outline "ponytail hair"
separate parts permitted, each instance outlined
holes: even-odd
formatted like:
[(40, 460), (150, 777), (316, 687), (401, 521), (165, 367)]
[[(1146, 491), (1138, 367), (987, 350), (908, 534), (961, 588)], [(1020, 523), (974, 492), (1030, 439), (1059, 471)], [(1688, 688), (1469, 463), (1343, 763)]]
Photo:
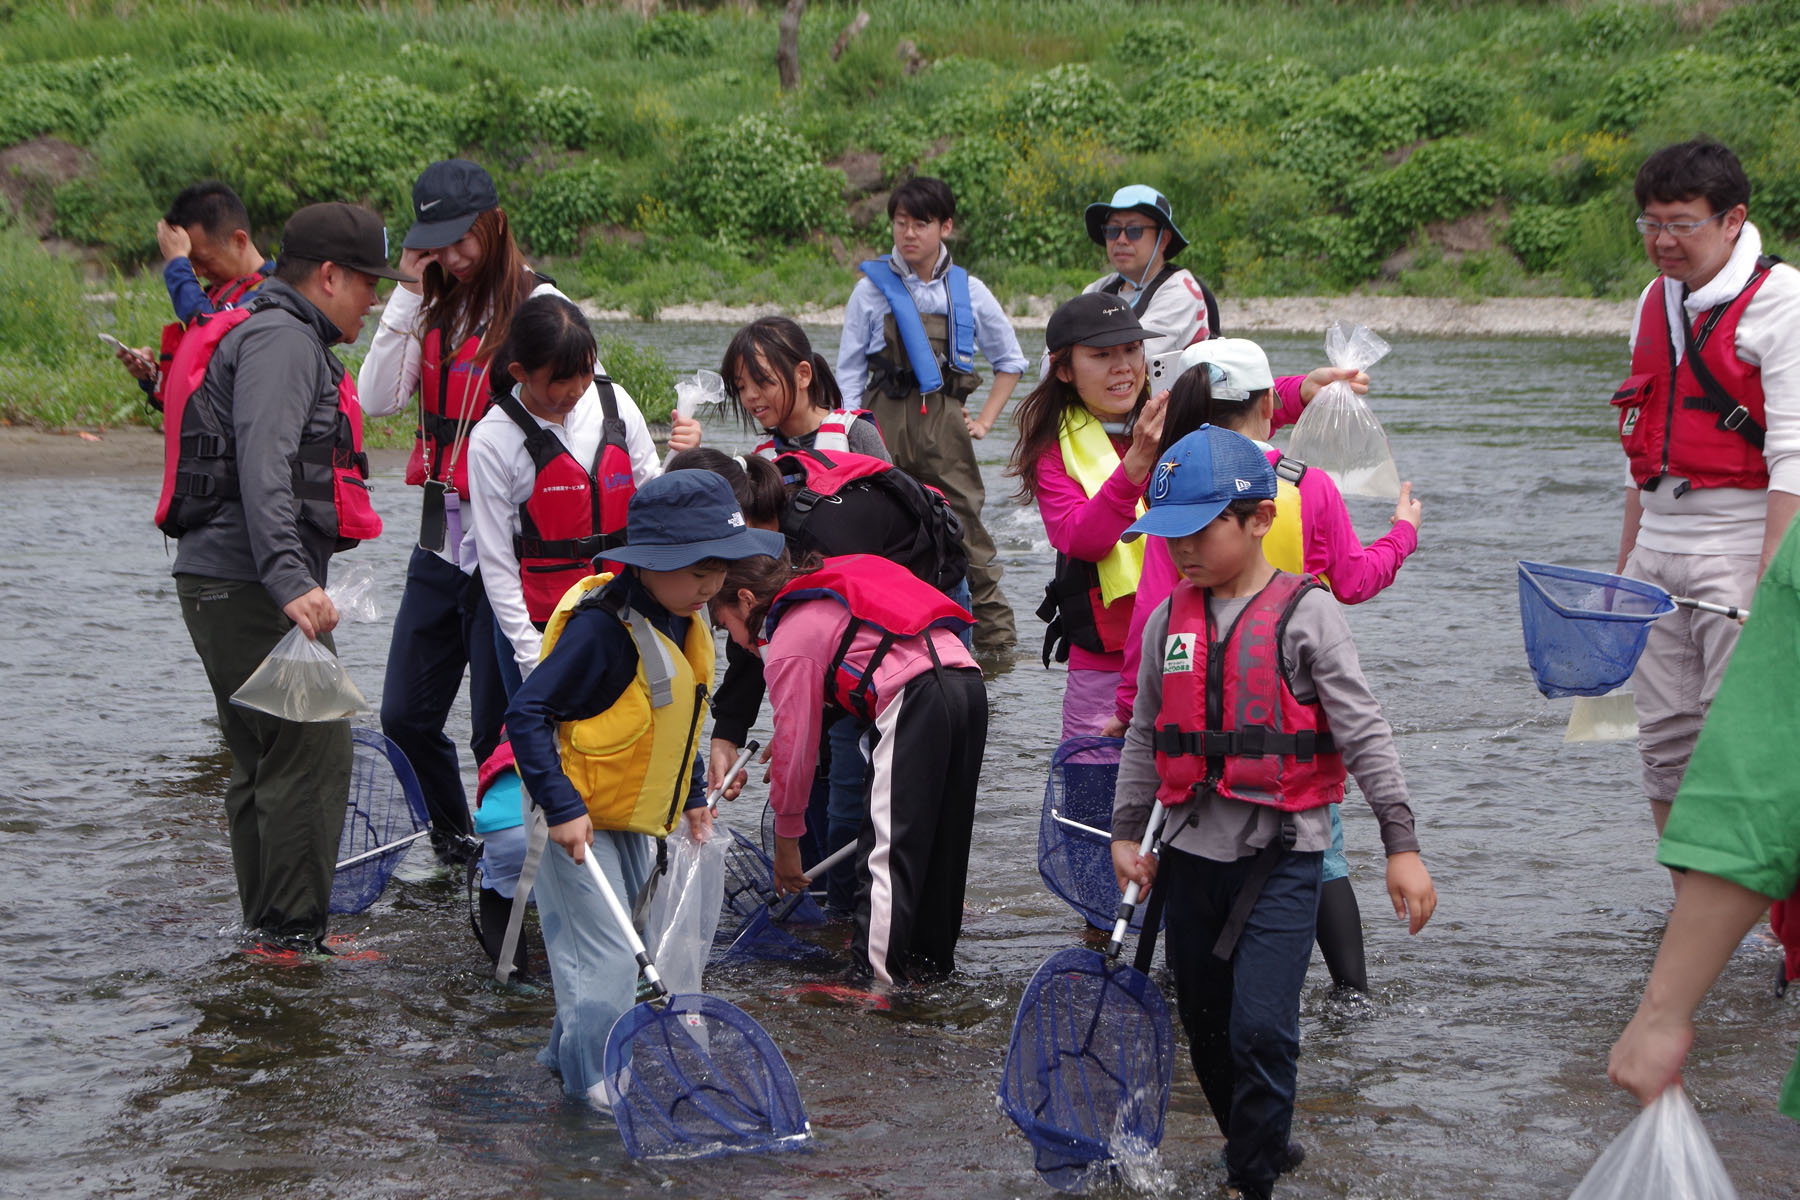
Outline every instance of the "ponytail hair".
[(495, 396), (511, 393), (514, 383), (510, 368), (515, 363), (527, 374), (549, 367), (552, 381), (592, 376), (597, 362), (597, 347), (592, 329), (580, 308), (562, 296), (547, 292), (528, 298), (515, 310), (506, 338), (494, 356), (490, 369), (490, 389)]
[(747, 521), (760, 527), (779, 528), (780, 518), (786, 506), (787, 494), (779, 469), (767, 459), (757, 455), (728, 455), (716, 449), (701, 447), (679, 452), (668, 462), (668, 471), (694, 469), (709, 470), (724, 477), (730, 484)]
[[(729, 343), (720, 367), (727, 394), (734, 403), (740, 400), (735, 381), (741, 371), (761, 386), (779, 385), (790, 403), (797, 394), (796, 369), (801, 362), (810, 364), (813, 379), (808, 392), (809, 405), (828, 412), (843, 406), (843, 396), (828, 361), (814, 350), (802, 328), (793, 320), (780, 316), (767, 316), (751, 322), (738, 331)], [(746, 428), (754, 428), (754, 422), (739, 403), (740, 416)]]
[(1268, 391), (1260, 390), (1241, 400), (1213, 396), (1210, 364), (1201, 362), (1188, 369), (1173, 383), (1165, 413), (1163, 431), (1157, 453), (1159, 461), (1184, 437), (1206, 424), (1240, 432)]

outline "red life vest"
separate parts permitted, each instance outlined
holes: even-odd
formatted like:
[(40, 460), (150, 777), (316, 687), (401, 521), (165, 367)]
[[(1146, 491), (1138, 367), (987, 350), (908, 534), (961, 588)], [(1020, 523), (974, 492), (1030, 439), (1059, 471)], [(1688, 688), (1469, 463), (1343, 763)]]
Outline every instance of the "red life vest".
[[(840, 409), (830, 411), (815, 432), (812, 449), (829, 452), (850, 452), (849, 430), (860, 419), (866, 419), (874, 428), (872, 411), (865, 409)], [(763, 456), (773, 458), (784, 452), (778, 449), (776, 439), (771, 437), (756, 446), (754, 452)]]
[(420, 420), (415, 435), (415, 443), (406, 468), (405, 483), (416, 486), (432, 479), (452, 485), (460, 497), (468, 498), (468, 436), (475, 422), (482, 418), (490, 403), (488, 363), (476, 361), (484, 330), (478, 330), (461, 342), (447, 363), (444, 358), (445, 330), (435, 326), (424, 335), (420, 365)]
[(610, 378), (599, 376), (594, 380), (603, 411), (602, 435), (591, 466), (582, 466), (553, 432), (538, 423), (514, 396), (502, 396), (494, 402), (525, 433), (525, 446), (537, 471), (532, 493), (518, 508), (520, 532), (513, 537), (529, 619), (541, 629), (571, 585), (598, 571), (620, 572), (618, 565), (597, 566), (593, 560), (605, 550), (622, 544), (630, 500), (635, 490), (625, 427)]
[[(870, 552), (899, 563), (928, 584), (948, 593), (966, 577), (967, 559), (961, 523), (940, 491), (923, 484), (885, 460), (851, 452), (827, 452), (816, 448), (787, 450), (774, 459), (786, 485), (798, 484), (780, 515), (780, 530), (798, 552), (813, 551), (827, 557)], [(870, 507), (862, 496), (879, 497), (872, 504), (886, 506), (886, 514)]]
[[(164, 394), (167, 378), (172, 366), (174, 354), (186, 332), (192, 327), (194, 322), (179, 322), (166, 323), (161, 332), (158, 359), (159, 377), (149, 402), (156, 411), (163, 411), (165, 403)], [(214, 310), (218, 311), (234, 307), (267, 278), (263, 271), (258, 271), (234, 278), (207, 290), (206, 295)], [(197, 314), (195, 320), (204, 314)]]
[[(233, 432), (208, 405), (191, 403), (223, 338), (254, 314), (278, 307), (274, 301), (258, 298), (246, 306), (202, 315), (177, 348), (166, 377), (164, 421), (165, 467), (154, 523), (168, 536), (177, 538), (207, 521), (225, 501), (239, 497)], [(328, 439), (301, 442), (293, 462), (293, 492), (303, 517), (336, 537), (339, 551), (381, 534), (381, 519), (372, 507), (368, 485), (368, 460), (362, 444), (362, 415), (352, 375), (326, 353), (339, 374), (336, 422)]]
[[(1634, 480), (1641, 489), (1654, 490), (1666, 475), (1686, 479), (1677, 494), (1690, 488), (1719, 487), (1765, 489), (1770, 481), (1762, 451), (1765, 432), (1765, 407), (1759, 367), (1739, 359), (1736, 348), (1737, 327), (1744, 312), (1778, 260), (1760, 258), (1748, 284), (1734, 299), (1699, 316), (1693, 329), (1671, 330), (1664, 296), (1675, 283), (1664, 277), (1648, 290), (1641, 307), (1630, 375), (1611, 399), (1618, 412), (1618, 428)], [(1682, 362), (1675, 363), (1673, 337), (1686, 338)]]
[(480, 766), (478, 772), (477, 806), (495, 781), (505, 772), (516, 771), (516, 763), (513, 749), (509, 740), (503, 740)]
[(1197, 790), (1294, 813), (1340, 801), (1344, 792), (1345, 768), (1320, 705), (1296, 700), (1280, 656), (1280, 641), (1292, 612), (1306, 592), (1322, 585), (1307, 576), (1280, 572), (1250, 601), (1221, 640), (1206, 604), (1206, 593), (1183, 580), (1173, 591), (1163, 662), (1163, 699), (1152, 739), (1161, 783), (1157, 796), (1166, 806), (1184, 803)]
[[(876, 669), (894, 643), (942, 627), (956, 632), (974, 625), (972, 614), (903, 567), (879, 556), (862, 554), (828, 558), (819, 570), (794, 578), (774, 596), (763, 623), (760, 644), (768, 645), (786, 608), (805, 600), (828, 599), (845, 607), (852, 617), (827, 669), (826, 699), (865, 721), (873, 719), (879, 699), (873, 689)], [(845, 660), (857, 630), (867, 625), (883, 635), (862, 671), (858, 671)]]

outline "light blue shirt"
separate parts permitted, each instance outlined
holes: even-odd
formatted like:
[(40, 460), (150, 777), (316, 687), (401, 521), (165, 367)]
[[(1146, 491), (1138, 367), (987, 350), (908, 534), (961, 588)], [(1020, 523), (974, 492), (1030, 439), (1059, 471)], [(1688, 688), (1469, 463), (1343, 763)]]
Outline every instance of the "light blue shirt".
[[(867, 387), (868, 356), (883, 353), (886, 342), (882, 323), (889, 310), (886, 300), (873, 282), (863, 275), (856, 284), (846, 305), (836, 376), (848, 404), (856, 404)], [(1023, 374), (1028, 365), (1013, 328), (991, 291), (977, 277), (969, 276), (970, 301), (974, 316), (976, 347), (996, 372)], [(949, 303), (944, 276), (951, 262), (948, 248), (941, 248), (933, 279), (922, 279), (907, 266), (895, 249), (891, 258), (921, 315), (948, 315)]]

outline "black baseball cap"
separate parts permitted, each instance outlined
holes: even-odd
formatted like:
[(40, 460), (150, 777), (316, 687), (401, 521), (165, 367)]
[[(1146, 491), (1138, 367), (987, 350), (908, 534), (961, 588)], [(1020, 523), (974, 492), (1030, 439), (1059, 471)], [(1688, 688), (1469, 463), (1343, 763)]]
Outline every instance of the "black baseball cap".
[(1075, 345), (1105, 348), (1167, 335), (1141, 327), (1130, 304), (1111, 293), (1095, 292), (1078, 296), (1061, 305), (1052, 315), (1046, 327), (1046, 348), (1052, 352)]
[(414, 224), (403, 241), (404, 249), (431, 250), (451, 245), (466, 234), (480, 213), (498, 207), (498, 195), (493, 179), (484, 168), (468, 160), (452, 159), (431, 163), (420, 175), (413, 188)]
[(319, 262), (329, 262), (370, 275), (405, 282), (417, 282), (416, 276), (390, 267), (387, 262), (388, 242), (386, 229), (381, 217), (369, 209), (341, 202), (308, 205), (293, 214), (284, 227), (280, 247), (280, 257)]

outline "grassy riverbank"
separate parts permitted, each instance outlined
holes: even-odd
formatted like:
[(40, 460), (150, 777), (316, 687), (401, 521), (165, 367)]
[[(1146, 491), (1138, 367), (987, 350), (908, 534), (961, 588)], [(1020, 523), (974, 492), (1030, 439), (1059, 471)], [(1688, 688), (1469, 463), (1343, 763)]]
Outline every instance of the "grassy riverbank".
[(1657, 3), (1116, 3), (1109, 0), (884, 0), (836, 62), (828, 54), (856, 5), (813, 2), (800, 28), (802, 86), (781, 93), (773, 64), (779, 5), (662, 11), (650, 20), (611, 8), (533, 2), (268, 6), (238, 0), (18, 1), (0, 9), (0, 213), (10, 222), (0, 309), (77, 286), (29, 244), (42, 237), (83, 256), (90, 280), (122, 297), (107, 314), (57, 300), (29, 320), (0, 313), (0, 416), (52, 423), (123, 420), (132, 404), (99, 396), (90, 354), (97, 319), (141, 339), (158, 318), (159, 282), (93, 277), (150, 263), (155, 218), (172, 192), (196, 177), (221, 176), (243, 192), (265, 241), (295, 205), (323, 198), (361, 198), (404, 229), (410, 180), (428, 160), (462, 152), (493, 168), (521, 239), (571, 293), (647, 319), (675, 303), (834, 305), (848, 292), (859, 257), (884, 246), (885, 188), (912, 171), (950, 178), (962, 201), (958, 255), (1020, 313), (1031, 296), (1066, 296), (1100, 269), (1078, 210), (1125, 180), (1151, 180), (1170, 194), (1191, 247), (1181, 259), (1228, 297), (1333, 294), (1354, 288), (1424, 296), (1629, 296), (1645, 275), (1628, 197), (1634, 165), (1654, 146), (1707, 131), (1739, 149), (1756, 183), (1754, 214), (1777, 251), (1800, 233), (1800, 0)]

